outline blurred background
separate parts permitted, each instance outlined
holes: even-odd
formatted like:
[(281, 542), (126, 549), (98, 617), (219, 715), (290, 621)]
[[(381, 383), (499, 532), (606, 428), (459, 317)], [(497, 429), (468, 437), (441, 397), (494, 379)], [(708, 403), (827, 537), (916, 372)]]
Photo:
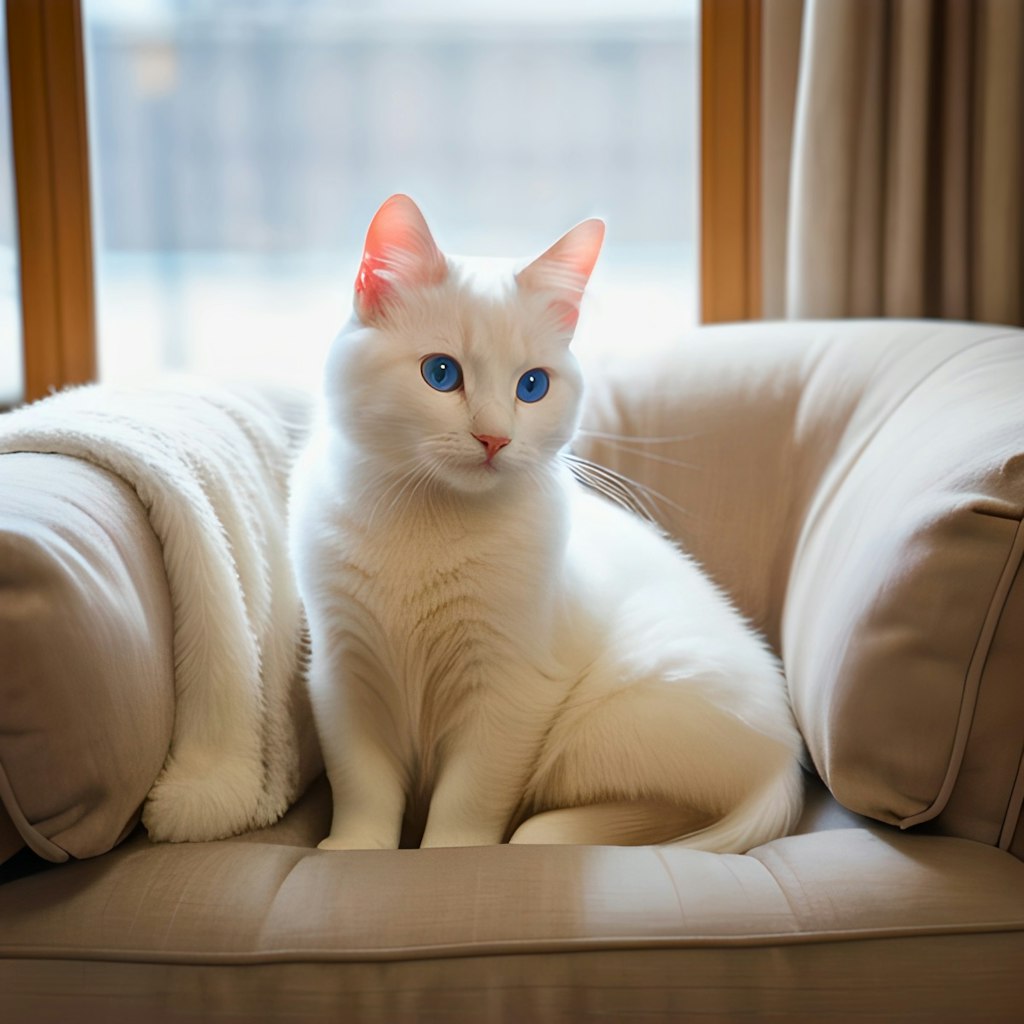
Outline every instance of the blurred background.
[[(451, 253), (531, 257), (587, 215), (605, 217), (609, 235), (578, 334), (577, 350), (584, 356), (638, 351), (697, 321), (698, 0), (432, 0), (85, 0), (83, 6), (94, 213), (100, 377), (119, 382), (165, 369), (315, 383), (327, 345), (349, 312), (352, 285), (369, 219), (388, 194), (405, 191), (420, 203), (442, 248)], [(4, 235), (3, 287), (16, 294), (12, 233)]]
[(7, 62), (6, 18), (0, 18), (0, 409), (9, 404), (13, 404), (21, 398), (23, 366), (18, 257), (18, 239), (8, 77)]

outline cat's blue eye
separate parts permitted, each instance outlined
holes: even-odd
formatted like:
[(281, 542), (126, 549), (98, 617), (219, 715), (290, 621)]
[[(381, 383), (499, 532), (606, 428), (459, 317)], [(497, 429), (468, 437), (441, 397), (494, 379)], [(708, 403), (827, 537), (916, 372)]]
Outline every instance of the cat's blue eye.
[(426, 358), (421, 365), (421, 372), (424, 379), (432, 388), (442, 392), (448, 392), (456, 390), (462, 384), (462, 373), (460, 365), (452, 357), (445, 355), (436, 355)]
[(528, 371), (522, 375), (517, 385), (516, 392), (517, 398), (523, 402), (532, 403), (539, 401), (547, 394), (549, 388), (550, 380), (548, 373), (542, 369), (537, 368)]

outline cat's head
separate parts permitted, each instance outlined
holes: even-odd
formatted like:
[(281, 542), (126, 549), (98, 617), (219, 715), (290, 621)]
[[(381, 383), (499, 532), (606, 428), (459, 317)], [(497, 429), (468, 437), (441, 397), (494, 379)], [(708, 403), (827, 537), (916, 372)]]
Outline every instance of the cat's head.
[(482, 492), (551, 464), (574, 434), (583, 393), (579, 367), (569, 348), (585, 287), (600, 251), (605, 228), (601, 220), (584, 220), (528, 265), (487, 279), (439, 250), (419, 209), (407, 196), (395, 195), (380, 208), (370, 225), (356, 282), (353, 318), (334, 343), (327, 364), (326, 395), (332, 421), (369, 460), (380, 460), (380, 468), (462, 491)]

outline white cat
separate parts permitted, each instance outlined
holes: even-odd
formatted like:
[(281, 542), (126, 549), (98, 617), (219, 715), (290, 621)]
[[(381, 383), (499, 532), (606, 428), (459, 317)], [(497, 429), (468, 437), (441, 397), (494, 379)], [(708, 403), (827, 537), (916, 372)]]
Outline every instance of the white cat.
[(311, 631), (310, 688), (334, 802), (333, 824), (321, 848), (395, 848), (404, 822), (420, 820), (423, 847), (513, 842), (630, 844), (673, 841), (710, 851), (744, 851), (790, 830), (801, 808), (800, 744), (778, 662), (755, 632), (693, 562), (650, 525), (577, 484), (563, 457), (578, 422), (583, 381), (569, 344), (605, 229), (599, 220), (585, 220), (524, 269), (488, 284), (439, 251), (417, 206), (405, 196), (393, 196), (371, 222), (356, 286), (353, 317), (335, 341), (326, 365), (324, 416), (293, 478), (291, 546)]

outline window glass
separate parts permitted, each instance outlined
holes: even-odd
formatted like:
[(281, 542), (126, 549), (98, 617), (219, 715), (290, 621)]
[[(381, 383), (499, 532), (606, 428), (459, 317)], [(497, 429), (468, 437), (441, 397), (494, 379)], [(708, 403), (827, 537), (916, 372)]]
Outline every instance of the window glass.
[(0, 409), (19, 403), (23, 395), (23, 369), (18, 258), (16, 205), (11, 130), (6, 37), (6, 5), (0, 1)]
[(97, 258), (101, 376), (113, 380), (164, 368), (231, 376), (252, 375), (306, 384), (316, 380), (325, 349), (347, 315), (362, 241), (372, 213), (392, 192), (407, 192), (420, 203), (443, 250), (474, 255), (534, 256), (584, 216), (603, 215), (610, 229), (576, 347), (615, 353), (658, 343), (696, 320), (697, 92), (696, 0), (432, 0), (85, 0)]

